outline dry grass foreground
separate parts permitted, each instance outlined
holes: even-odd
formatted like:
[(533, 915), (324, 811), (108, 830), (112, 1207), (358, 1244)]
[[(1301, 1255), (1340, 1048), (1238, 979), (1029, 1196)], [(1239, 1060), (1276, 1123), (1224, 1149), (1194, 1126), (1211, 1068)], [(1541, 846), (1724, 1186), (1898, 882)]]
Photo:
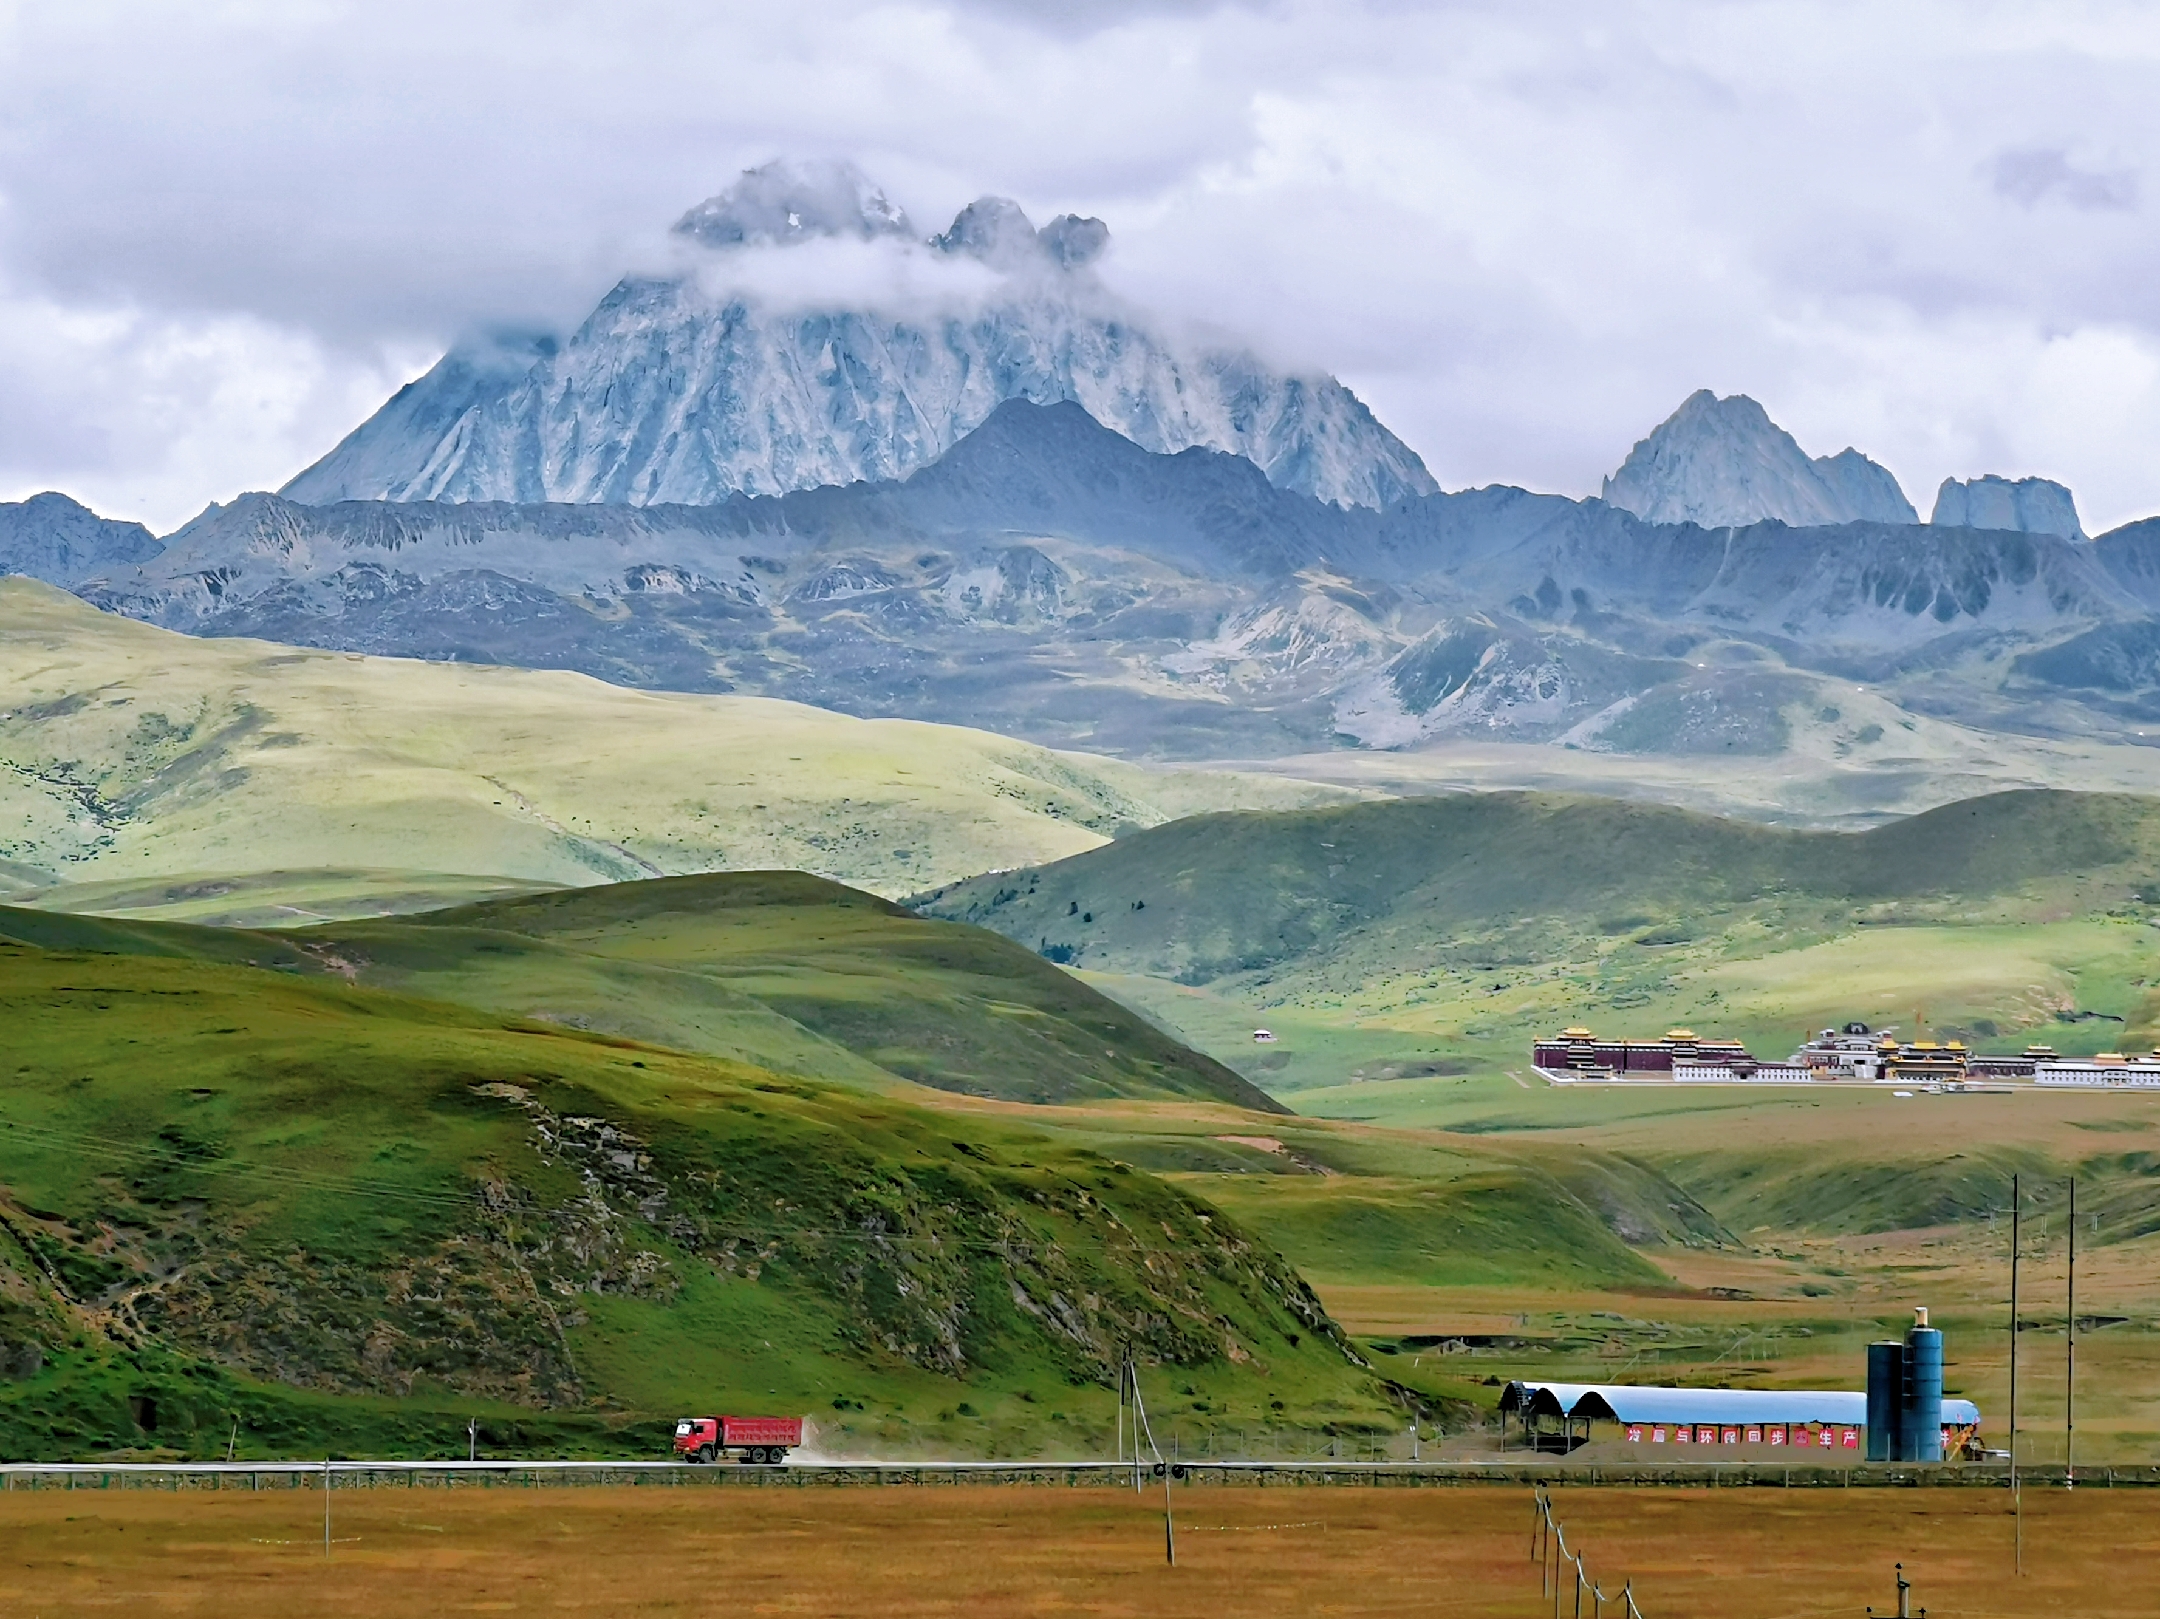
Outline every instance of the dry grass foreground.
[[(1179, 1566), (1164, 1568), (1158, 1491), (992, 1487), (799, 1490), (628, 1489), (348, 1491), (333, 1496), (334, 1550), (324, 1559), (321, 1493), (13, 1493), (0, 1497), (0, 1608), (28, 1616), (123, 1611), (230, 1616), (462, 1613), (913, 1615), (1524, 1615), (1551, 1613), (1528, 1557), (1531, 1498), (1519, 1486), (1419, 1489), (1179, 1489)], [(2151, 1615), (2154, 1595), (2138, 1571), (2160, 1553), (2160, 1513), (2140, 1490), (2028, 1491), (2024, 1512), (2025, 1576), (2013, 1576), (2012, 1524), (2002, 1492), (1943, 1489), (1834, 1491), (1579, 1489), (1556, 1494), (1571, 1541), (1612, 1588), (1629, 1576), (1648, 1619), (1744, 1619), (1895, 1611), (1891, 1565), (1902, 1561), (1930, 1615)]]

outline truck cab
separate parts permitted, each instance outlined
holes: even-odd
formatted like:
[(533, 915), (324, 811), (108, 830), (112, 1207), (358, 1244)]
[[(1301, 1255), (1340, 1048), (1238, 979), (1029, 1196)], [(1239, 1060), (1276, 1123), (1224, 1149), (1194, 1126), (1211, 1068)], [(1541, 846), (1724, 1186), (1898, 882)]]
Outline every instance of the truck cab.
[(676, 1453), (693, 1462), (714, 1462), (720, 1453), (720, 1429), (718, 1419), (710, 1417), (681, 1418), (676, 1425), (673, 1448)]

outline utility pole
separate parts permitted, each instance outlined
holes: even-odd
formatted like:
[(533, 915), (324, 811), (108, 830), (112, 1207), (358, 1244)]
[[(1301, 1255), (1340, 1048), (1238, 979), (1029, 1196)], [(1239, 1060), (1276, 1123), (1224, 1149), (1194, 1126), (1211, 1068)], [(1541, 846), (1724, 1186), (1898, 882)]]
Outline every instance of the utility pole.
[(2066, 1295), (2066, 1465), (2065, 1488), (2074, 1488), (2074, 1424), (2076, 1319), (2075, 1304), (2075, 1273), (2077, 1234), (2076, 1180), (2073, 1175), (2069, 1184), (2068, 1227), (2068, 1277)]
[(2018, 1411), (2017, 1398), (2019, 1267), (2021, 1244), (2021, 1213), (2022, 1207), (2019, 1176), (2013, 1173), (2009, 1393), (2009, 1475), (2015, 1523), (2015, 1571), (2022, 1576), (2022, 1513), (2017, 1468)]
[(1134, 1407), (1134, 1450), (1135, 1458), (1134, 1479), (1137, 1494), (1140, 1486), (1139, 1450), (1141, 1437), (1145, 1432), (1148, 1448), (1154, 1455), (1163, 1480), (1166, 1564), (1175, 1567), (1175, 1544), (1171, 1486), (1174, 1469), (1163, 1456), (1153, 1438), (1151, 1425), (1147, 1421), (1138, 1381), (1137, 1361), (1128, 1361)]
[[(1141, 1403), (1136, 1360), (1128, 1351), (1125, 1367), (1124, 1377), (1132, 1412), (1132, 1479), (1136, 1496), (1143, 1491), (1141, 1454), (1140, 1449), (1144, 1408)], [(1151, 1428), (1148, 1441), (1152, 1444)]]
[(477, 1455), (477, 1419), (470, 1419), (468, 1425), (469, 1449), (468, 1461), (476, 1461)]
[(331, 1460), (326, 1456), (323, 1472), (324, 1534), (324, 1554), (327, 1559), (331, 1551)]

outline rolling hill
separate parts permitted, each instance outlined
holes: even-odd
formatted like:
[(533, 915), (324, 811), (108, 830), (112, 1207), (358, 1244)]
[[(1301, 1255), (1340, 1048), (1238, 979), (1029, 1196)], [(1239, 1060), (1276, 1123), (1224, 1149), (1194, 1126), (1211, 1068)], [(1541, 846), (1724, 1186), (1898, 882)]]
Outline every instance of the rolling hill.
[(1291, 813), (1197, 816), (1044, 868), (978, 877), (929, 895), (926, 911), (989, 926), (1080, 965), (1203, 983), (1235, 974), (1433, 959), (1471, 941), (1553, 939), (1555, 929), (1632, 936), (1704, 927), (1725, 913), (1770, 908), (1821, 923), (1864, 907), (1896, 904), (1909, 919), (1930, 906), (1967, 914), (1992, 902), (2039, 898), (2063, 905), (2160, 888), (2160, 800), (2031, 790), (1969, 800), (1859, 833), (1797, 832), (1650, 804), (1524, 793), (1456, 794)]
[(863, 721), (785, 701), (630, 692), (581, 676), (373, 658), (171, 634), (106, 614), (29, 580), (0, 580), (0, 897), (96, 884), (40, 902), (151, 909), (169, 901), (200, 917), (220, 914), (205, 883), (276, 872), (284, 881), (236, 891), (233, 910), (252, 917), (290, 900), (295, 918), (442, 903), (488, 890), (473, 877), (558, 886), (721, 869), (803, 868), (890, 895), (986, 868), (1078, 852), (1125, 830), (1209, 806), (1310, 802), (1335, 790), (1217, 773), (1165, 772), (1043, 749), (983, 732), (901, 721)]
[[(490, 1448), (632, 1452), (664, 1442), (664, 1421), (691, 1405), (813, 1412), (830, 1444), (931, 1442), (974, 1451), (1094, 1448), (1111, 1406), (1109, 1370), (1127, 1343), (1213, 1400), (1263, 1421), (1373, 1420), (1387, 1405), (1296, 1273), (1226, 1217), (1158, 1179), (1012, 1119), (938, 1114), (904, 1098), (292, 972), (276, 938), (9, 912), (15, 931), (76, 932), (71, 948), (0, 943), (0, 1007), (10, 1070), (0, 1125), (0, 1444), (17, 1457), (167, 1451), (463, 1453), (467, 1417), (483, 1420)], [(253, 967), (179, 953), (193, 943), (262, 960)], [(649, 947), (666, 907), (628, 906)], [(444, 928), (446, 955), (471, 917)]]
[[(2151, 1041), (2160, 1020), (2150, 919), (2160, 911), (2160, 801), (2126, 795), (2031, 791), (1983, 796), (1860, 833), (1798, 832), (1647, 804), (1547, 794), (1462, 794), (1285, 814), (1194, 817), (1061, 863), (970, 880), (923, 897), (925, 913), (980, 923), (1080, 969), (1175, 1032), (1299, 1102), (1412, 1121), (1363, 1079), (1401, 1080), (1389, 1093), (1406, 1098), (1431, 1076), (1521, 1061), (1529, 1035), (1574, 1021), (1653, 1035), (1675, 1021), (1749, 1040), (1779, 1057), (1822, 1023), (1854, 1017), (2000, 1046), (2037, 1037), (2069, 1050)], [(1258, 1020), (1283, 1037), (1263, 1051), (1245, 1036)], [(1299, 1087), (1350, 1083), (1326, 1102)]]
[(800, 873), (735, 873), (569, 889), (387, 920), (353, 921), (281, 932), (88, 917), (0, 907), (0, 939), (45, 949), (115, 952), (269, 968), (442, 1000), (541, 1023), (713, 1055), (795, 1075), (890, 1091), (921, 1085), (973, 1095), (1050, 1104), (1106, 1096), (1179, 1097), (1275, 1112), (1280, 1106), (1235, 1073), (1173, 1041), (1123, 1007), (992, 931), (923, 920), (884, 900)]

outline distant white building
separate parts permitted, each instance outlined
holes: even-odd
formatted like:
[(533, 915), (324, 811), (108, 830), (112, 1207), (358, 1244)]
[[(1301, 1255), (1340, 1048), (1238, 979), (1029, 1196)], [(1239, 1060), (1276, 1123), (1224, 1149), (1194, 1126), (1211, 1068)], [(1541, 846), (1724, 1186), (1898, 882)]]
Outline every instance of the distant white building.
[(2037, 1085), (2063, 1087), (2160, 1089), (2160, 1051), (2150, 1055), (2126, 1057), (2117, 1053), (2103, 1053), (2089, 1059), (2057, 1059), (2036, 1064), (2034, 1079)]

